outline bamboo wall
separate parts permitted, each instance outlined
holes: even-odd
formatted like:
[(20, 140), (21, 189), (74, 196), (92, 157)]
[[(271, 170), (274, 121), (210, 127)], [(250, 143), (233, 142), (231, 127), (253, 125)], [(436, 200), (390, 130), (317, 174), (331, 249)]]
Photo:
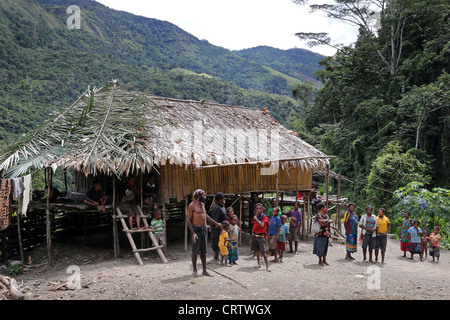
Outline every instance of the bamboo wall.
[[(160, 167), (161, 177), (160, 187), (164, 202), (167, 203), (170, 197), (176, 197), (178, 201), (182, 201), (185, 196), (192, 195), (195, 190), (199, 188), (205, 190), (207, 194), (211, 195), (220, 192), (227, 194), (234, 194), (255, 191), (271, 191), (273, 192), (277, 190), (276, 179), (277, 175), (262, 175), (260, 171), (262, 166), (258, 164), (239, 166), (228, 166), (200, 169), (195, 169), (194, 166), (176, 165), (167, 164)], [(281, 192), (286, 192), (298, 190), (310, 189), (312, 180), (312, 171), (299, 167), (297, 176), (297, 168), (294, 167), (287, 170), (280, 168), (278, 171), (278, 190)]]

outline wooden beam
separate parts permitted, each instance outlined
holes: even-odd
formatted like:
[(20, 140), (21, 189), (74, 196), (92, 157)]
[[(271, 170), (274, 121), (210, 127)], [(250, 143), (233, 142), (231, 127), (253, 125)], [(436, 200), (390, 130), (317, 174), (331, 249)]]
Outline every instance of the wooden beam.
[(341, 229), (341, 222), (340, 224), (341, 214), (340, 197), (340, 188), (341, 176), (339, 173), (338, 178), (338, 182), (337, 199), (337, 206), (336, 204), (337, 210), (337, 220), (335, 225), (336, 225), (340, 233)]
[(188, 197), (185, 197), (185, 221), (184, 242), (184, 246), (185, 252), (187, 252), (188, 234), (188, 226), (187, 222), (188, 210)]
[(51, 234), (50, 213), (50, 202), (51, 184), (52, 186), (51, 179), (51, 173), (50, 175), (51, 168), (47, 168), (49, 169), (46, 169), (47, 181), (48, 181), (47, 188), (47, 192), (46, 213), (46, 233), (47, 253), (47, 265), (50, 266), (52, 261), (51, 248)]
[(116, 209), (115, 205), (116, 201), (116, 181), (115, 174), (113, 174), (113, 204), (112, 202), (113, 210), (113, 241), (114, 255), (114, 259), (118, 259), (119, 252), (118, 249), (118, 234), (116, 216)]
[(326, 178), (326, 205), (328, 211), (328, 207), (329, 193), (329, 168), (327, 165)]
[(277, 159), (263, 160), (250, 162), (236, 163), (221, 164), (215, 165), (200, 166), (193, 169), (196, 170), (203, 169), (220, 167), (231, 166), (252, 165), (255, 164), (269, 164), (273, 162), (283, 162), (296, 161), (312, 159), (331, 159), (336, 157), (334, 156), (310, 156), (306, 157), (290, 158)]

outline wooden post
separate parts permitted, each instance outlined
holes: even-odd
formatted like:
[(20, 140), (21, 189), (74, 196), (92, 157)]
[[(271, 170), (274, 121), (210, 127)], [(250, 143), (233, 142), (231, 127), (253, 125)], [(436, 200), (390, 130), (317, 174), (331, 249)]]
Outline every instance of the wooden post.
[(329, 206), (328, 202), (329, 198), (329, 168), (327, 165), (326, 178), (326, 207), (328, 210)]
[[(141, 169), (140, 174), (140, 203), (141, 211), (143, 214), (143, 174)], [(140, 237), (141, 249), (145, 248), (147, 247), (145, 234), (141, 232)], [(143, 253), (143, 256), (147, 255), (145, 254), (147, 253)], [(141, 217), (140, 218), (141, 220)]]
[(242, 243), (242, 220), (243, 204), (242, 197), (240, 194), (239, 205), (240, 210), (239, 217), (239, 243)]
[(279, 190), (278, 189), (278, 172), (277, 170), (276, 177), (276, 197), (278, 203)]
[(341, 231), (341, 225), (340, 221), (341, 217), (340, 197), (340, 188), (341, 176), (339, 173), (338, 177), (338, 181), (337, 198), (337, 205), (336, 203), (337, 211), (337, 218), (336, 225), (340, 233)]
[(302, 240), (306, 240), (306, 231), (305, 229), (307, 216), (306, 218), (306, 200), (307, 199), (303, 198), (303, 204), (302, 221)]
[(309, 191), (306, 195), (307, 199), (307, 213), (308, 211), (307, 218), (307, 226), (306, 240), (308, 240), (308, 238), (310, 227), (309, 228), (310, 224), (311, 213), (310, 210), (310, 195)]
[(24, 256), (23, 247), (22, 238), (20, 222), (20, 218), (21, 214), (20, 215), (18, 211), (16, 214), (17, 218), (18, 236), (19, 241), (19, 245), (21, 260), (22, 264), (24, 264)]
[(185, 226), (184, 243), (185, 252), (187, 252), (188, 234), (188, 226), (187, 222), (188, 210), (188, 197), (185, 197)]
[(51, 176), (50, 172), (51, 168), (47, 168), (46, 171), (48, 184), (47, 185), (47, 192), (46, 213), (46, 234), (47, 252), (47, 256), (48, 260), (47, 265), (50, 266), (51, 264), (52, 257), (51, 252), (51, 236), (50, 215), (50, 200), (51, 182), (50, 178)]
[(163, 202), (162, 215), (163, 219), (164, 233), (164, 249), (163, 247), (164, 254), (166, 254), (167, 246), (168, 238), (167, 240), (166, 223), (166, 209), (165, 202)]
[(115, 183), (116, 179), (115, 180), (115, 175), (113, 172), (113, 201), (112, 205), (113, 209), (113, 239), (114, 255), (114, 259), (117, 259), (119, 254), (118, 247), (118, 232), (116, 220), (116, 205), (115, 207), (116, 201), (116, 187)]
[(66, 169), (64, 169), (64, 180), (66, 195), (67, 195), (68, 188), (67, 183), (67, 178)]

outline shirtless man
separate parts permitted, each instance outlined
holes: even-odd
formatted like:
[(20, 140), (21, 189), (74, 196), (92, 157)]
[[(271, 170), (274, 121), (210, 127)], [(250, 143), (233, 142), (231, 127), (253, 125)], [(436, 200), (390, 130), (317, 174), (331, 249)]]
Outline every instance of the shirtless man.
[(206, 213), (205, 206), (206, 195), (205, 191), (199, 189), (194, 192), (193, 197), (194, 200), (188, 205), (187, 223), (192, 235), (192, 252), (191, 256), (193, 268), (193, 276), (197, 277), (197, 256), (200, 254), (203, 270), (202, 274), (206, 276), (213, 276), (208, 273), (206, 268), (207, 234), (206, 222), (212, 222), (216, 227), (220, 227), (222, 225), (215, 221)]

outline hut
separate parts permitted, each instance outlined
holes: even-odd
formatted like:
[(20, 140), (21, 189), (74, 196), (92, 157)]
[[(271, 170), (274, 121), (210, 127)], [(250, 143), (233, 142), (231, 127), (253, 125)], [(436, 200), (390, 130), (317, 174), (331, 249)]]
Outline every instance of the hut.
[[(310, 191), (313, 172), (327, 170), (331, 157), (303, 141), (293, 132), (285, 128), (264, 109), (251, 108), (199, 101), (165, 98), (134, 91), (115, 81), (102, 88), (88, 89), (70, 106), (54, 115), (52, 119), (23, 137), (15, 144), (6, 148), (0, 158), (0, 170), (5, 178), (19, 177), (36, 170), (47, 169), (48, 181), (51, 171), (72, 169), (76, 173), (78, 192), (84, 192), (89, 180), (96, 176), (111, 177), (113, 182), (131, 174), (140, 175), (140, 182), (142, 187), (143, 176), (152, 173), (156, 175), (158, 184), (158, 202), (164, 209), (173, 200), (186, 206), (194, 190), (201, 188), (211, 195), (219, 191), (229, 195), (238, 195), (251, 192), (271, 192), (277, 194), (287, 192)], [(117, 256), (117, 227), (114, 220), (114, 251)], [(48, 225), (51, 205), (47, 196), (46, 212)], [(48, 254), (51, 256), (49, 226), (47, 232)], [(112, 206), (113, 219), (117, 218), (114, 200)]]

